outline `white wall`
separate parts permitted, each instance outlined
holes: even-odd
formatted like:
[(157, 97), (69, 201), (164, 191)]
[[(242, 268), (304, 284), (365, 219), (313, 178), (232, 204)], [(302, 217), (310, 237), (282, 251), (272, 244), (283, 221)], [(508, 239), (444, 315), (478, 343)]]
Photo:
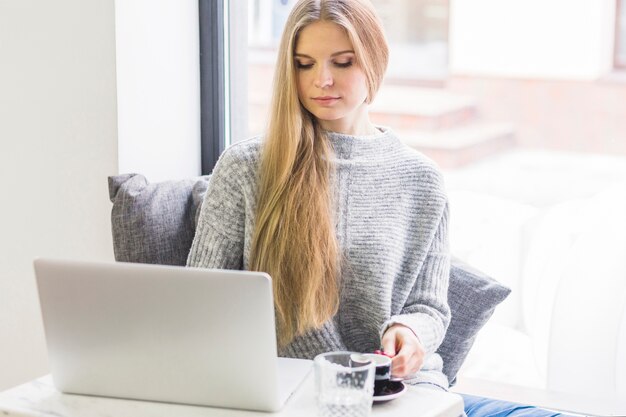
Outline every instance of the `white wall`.
[(113, 0), (58, 0), (53, 2), (32, 0), (1, 0), (0, 5), (0, 245), (0, 391), (48, 372), (44, 341), (31, 260), (37, 256), (71, 257), (77, 259), (113, 259), (110, 231), (110, 208), (106, 177), (117, 172), (117, 144), (114, 13)]
[(173, 179), (193, 177), (200, 174), (200, 102), (198, 4), (197, 0), (126, 0), (115, 2), (117, 62), (119, 145), (119, 173), (137, 172), (143, 174), (152, 182)]
[(107, 176), (130, 171), (143, 173), (152, 181), (190, 177), (200, 174), (200, 131), (198, 45), (198, 0), (124, 0), (60, 0), (53, 2), (30, 0), (1, 0), (0, 5), (0, 184), (2, 190), (0, 218), (0, 391), (48, 372), (45, 344), (32, 266), (32, 258), (49, 256), (79, 259), (113, 260)]
[(452, 75), (480, 75), (506, 77), (579, 79), (594, 79), (611, 71), (614, 38), (615, 0), (451, 0), (450, 33), (450, 67)]

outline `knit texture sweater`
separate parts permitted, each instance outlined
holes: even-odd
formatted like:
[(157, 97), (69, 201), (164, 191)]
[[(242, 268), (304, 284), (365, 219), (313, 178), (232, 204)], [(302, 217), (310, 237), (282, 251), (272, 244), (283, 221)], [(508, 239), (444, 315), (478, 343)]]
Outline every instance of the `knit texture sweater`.
[[(410, 383), (428, 383), (447, 388), (449, 383), (443, 374), (441, 358), (435, 352), (442, 341), (450, 320), (447, 295), (450, 260), (448, 244), (448, 206), (441, 173), (429, 159), (407, 146), (388, 128), (379, 127), (380, 134), (360, 137), (328, 132), (328, 136), (334, 150), (331, 184), (336, 212), (336, 236), (343, 256), (339, 310), (335, 316), (320, 328), (311, 329), (277, 352), (283, 357), (312, 358), (319, 353), (342, 350), (372, 352), (381, 347), (381, 336), (390, 325), (399, 323), (409, 327), (419, 339), (425, 351), (425, 360), (421, 371), (409, 378)], [(195, 267), (244, 270), (248, 269), (255, 219), (262, 138), (258, 137), (236, 143), (225, 150), (214, 168), (200, 213), (195, 236), (186, 265)]]

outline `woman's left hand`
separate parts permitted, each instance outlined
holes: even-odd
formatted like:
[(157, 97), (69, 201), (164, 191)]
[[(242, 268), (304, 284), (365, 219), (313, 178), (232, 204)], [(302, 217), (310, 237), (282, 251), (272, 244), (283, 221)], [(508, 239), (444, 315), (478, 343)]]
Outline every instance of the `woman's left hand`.
[(392, 377), (403, 378), (419, 371), (423, 363), (424, 357), (424, 351), (420, 342), (412, 330), (405, 326), (400, 324), (394, 324), (386, 330), (382, 338), (381, 344), (385, 353), (392, 357)]

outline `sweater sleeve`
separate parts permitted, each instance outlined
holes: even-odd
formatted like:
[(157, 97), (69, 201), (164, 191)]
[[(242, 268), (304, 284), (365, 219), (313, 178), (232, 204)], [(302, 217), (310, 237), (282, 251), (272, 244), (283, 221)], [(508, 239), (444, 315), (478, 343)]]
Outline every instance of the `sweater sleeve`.
[(243, 172), (242, 163), (237, 157), (232, 149), (227, 149), (219, 159), (212, 173), (199, 216), (196, 231), (187, 261), (187, 266), (193, 267), (238, 270), (243, 269), (243, 256), (245, 221), (245, 198), (240, 179)]
[(446, 202), (429, 249), (414, 285), (400, 314), (393, 316), (382, 325), (381, 336), (392, 324), (401, 324), (410, 328), (419, 339), (425, 351), (426, 356), (435, 352), (443, 340), (451, 318), (451, 314), (447, 299), (450, 265), (450, 258), (448, 238), (448, 205)]

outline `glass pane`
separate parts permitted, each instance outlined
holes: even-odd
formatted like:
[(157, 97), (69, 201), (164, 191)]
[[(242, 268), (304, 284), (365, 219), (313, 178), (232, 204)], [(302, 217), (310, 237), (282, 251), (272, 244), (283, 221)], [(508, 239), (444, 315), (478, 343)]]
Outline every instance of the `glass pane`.
[(387, 75), (388, 80), (406, 79), (408, 81), (414, 80), (443, 79), (447, 74), (448, 11), (448, 2), (444, 0), (372, 0), (383, 22), (390, 46), (390, 60)]
[(249, 137), (262, 133), (266, 124), (268, 107), (271, 98), (273, 74), (277, 50), (282, 30), (288, 15), (296, 1), (292, 0), (249, 0), (248, 20), (248, 98), (249, 102), (248, 111), (248, 125)]
[[(372, 0), (382, 19), (390, 44), (390, 63), (386, 80), (370, 110), (373, 122), (391, 127), (406, 144), (433, 159), (441, 168), (446, 179), (453, 214), (450, 232), (452, 253), (512, 288), (514, 293), (499, 308), (479, 337), (463, 371), (465, 375), (507, 384), (541, 388), (547, 387), (549, 325), (557, 290), (564, 280), (604, 263), (621, 243), (616, 237), (626, 235), (623, 218), (616, 210), (623, 202), (626, 185), (626, 84), (561, 76), (496, 76), (485, 67), (476, 69), (478, 75), (449, 73), (449, 33), (459, 28), (451, 27), (454, 8), (466, 3), (440, 0)], [(263, 132), (271, 93), (273, 69), (280, 32), (294, 0), (248, 0), (249, 137)], [(587, 29), (568, 12), (558, 14), (558, 19), (571, 19), (561, 26), (571, 33), (557, 37), (552, 24), (540, 34), (550, 46)], [(626, 0), (620, 0), (617, 56), (626, 63)], [(475, 21), (464, 30), (492, 24), (506, 31), (509, 15), (499, 19), (490, 11), (476, 12)], [(536, 16), (536, 7), (548, 7), (535, 2), (516, 2), (517, 7), (528, 16)], [(483, 50), (490, 62), (497, 62), (503, 49), (513, 46), (499, 43), (499, 49)], [(585, 7), (599, 7), (597, 15), (604, 14), (601, 2), (584, 2), (571, 7), (578, 7), (578, 17), (585, 14)], [(612, 269), (592, 279), (614, 279), (626, 269)], [(509, 36), (525, 47), (530, 35), (525, 32)], [(583, 243), (592, 240), (603, 250), (583, 252)], [(564, 60), (553, 73), (566, 73), (571, 66)], [(607, 38), (604, 46), (607, 51), (614, 40)], [(597, 39), (596, 32), (589, 30), (589, 39)], [(491, 3), (499, 11), (509, 8)], [(604, 28), (612, 24), (608, 15)], [(548, 55), (558, 55), (558, 47)]]

